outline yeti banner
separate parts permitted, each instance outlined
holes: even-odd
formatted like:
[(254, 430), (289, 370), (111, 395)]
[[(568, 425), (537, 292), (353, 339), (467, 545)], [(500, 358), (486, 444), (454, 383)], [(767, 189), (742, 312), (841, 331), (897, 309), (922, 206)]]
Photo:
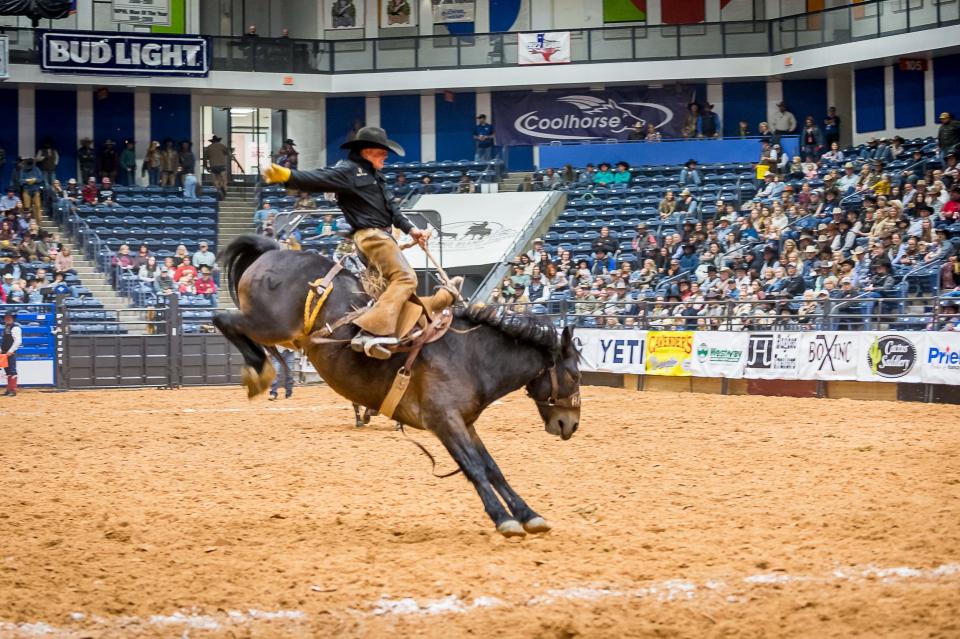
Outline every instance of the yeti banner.
[(497, 92), (493, 94), (493, 117), (498, 143), (504, 145), (532, 145), (555, 141), (579, 142), (611, 139), (626, 140), (637, 124), (644, 128), (652, 123), (665, 138), (679, 136), (688, 103), (693, 99), (693, 93), (691, 89), (671, 87), (660, 89), (647, 89), (613, 88), (601, 92), (566, 90), (542, 92)]

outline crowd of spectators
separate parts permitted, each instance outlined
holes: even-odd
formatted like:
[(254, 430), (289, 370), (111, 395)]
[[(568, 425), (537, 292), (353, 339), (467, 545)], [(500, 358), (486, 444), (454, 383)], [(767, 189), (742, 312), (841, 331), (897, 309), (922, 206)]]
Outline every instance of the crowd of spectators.
[[(957, 160), (960, 126), (945, 112), (936, 142), (907, 144), (902, 138), (874, 139), (862, 147), (842, 150), (833, 136), (840, 120), (832, 113), (823, 129), (808, 116), (799, 140), (802, 156), (785, 156), (774, 133), (761, 138), (756, 196), (742, 201), (719, 199), (706, 215), (699, 207), (695, 190), (704, 182), (697, 161), (691, 160), (675, 175), (680, 188), (667, 192), (658, 205), (659, 216), (632, 229), (600, 228), (588, 254), (575, 259), (569, 246), (547, 247), (539, 238), (527, 254), (515, 257), (511, 272), (493, 292), (490, 302), (548, 306), (550, 302), (565, 301), (574, 314), (588, 317), (588, 325), (736, 329), (751, 326), (811, 326), (829, 309), (845, 319), (840, 327), (855, 328), (870, 326), (879, 315), (896, 313), (897, 305), (887, 300), (940, 290), (943, 315), (955, 317), (960, 294), (960, 266), (957, 259), (960, 234), (960, 184)], [(600, 163), (598, 169), (543, 171), (543, 187), (598, 191), (632, 181), (629, 165)], [(901, 283), (908, 272), (929, 272), (929, 276), (913, 280), (916, 288), (906, 291)], [(786, 115), (772, 123), (774, 132), (789, 125)], [(957, 329), (956, 320), (942, 324)]]
[(191, 255), (184, 244), (179, 245), (174, 255), (158, 260), (146, 244), (141, 244), (136, 253), (132, 253), (128, 244), (121, 245), (111, 261), (117, 278), (137, 278), (141, 292), (150, 292), (157, 296), (166, 296), (176, 293), (181, 301), (193, 301), (198, 298), (206, 301), (206, 305), (217, 306), (216, 257), (206, 241), (199, 242), (199, 249)]
[(0, 198), (0, 303), (38, 303), (50, 301), (58, 295), (72, 295), (75, 289), (65, 281), (68, 277), (76, 275), (70, 248), (63, 245), (57, 233), (51, 234), (41, 229), (13, 191), (9, 190), (6, 195)]

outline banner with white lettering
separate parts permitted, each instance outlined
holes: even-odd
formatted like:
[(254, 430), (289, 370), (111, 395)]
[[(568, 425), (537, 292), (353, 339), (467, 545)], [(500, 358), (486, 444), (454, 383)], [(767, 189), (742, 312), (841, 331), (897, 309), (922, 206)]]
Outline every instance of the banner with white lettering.
[(747, 358), (749, 341), (749, 334), (740, 332), (711, 331), (703, 331), (694, 333), (693, 350), (693, 355), (690, 361), (690, 369), (693, 376), (710, 377), (742, 378)]
[(170, 0), (112, 0), (112, 22), (154, 26), (170, 26)]
[(921, 347), (919, 361), (921, 378), (924, 383), (960, 385), (960, 332), (925, 332), (920, 341)]
[(798, 358), (801, 333), (797, 332), (771, 332), (767, 333), (749, 333), (748, 353), (743, 377), (757, 379), (786, 379), (790, 380), (798, 378)]
[(518, 64), (525, 65), (560, 64), (571, 62), (571, 55), (570, 32), (518, 33)]
[(644, 374), (644, 360), (647, 331), (631, 330), (577, 329), (574, 334), (574, 340), (581, 353), (581, 370), (588, 372), (603, 372), (623, 374)]
[(40, 66), (42, 71), (50, 73), (74, 73), (96, 75), (176, 76), (206, 77), (209, 72), (210, 51), (207, 38), (202, 36), (190, 36), (97, 32), (69, 32), (43, 31), (40, 38), (41, 54)]
[(860, 341), (856, 332), (804, 332), (801, 338), (799, 352), (799, 379), (810, 380), (857, 380), (857, 373)]
[(922, 382), (920, 361), (922, 332), (859, 332), (858, 337), (860, 342), (857, 360), (857, 380), (862, 381), (901, 382)]

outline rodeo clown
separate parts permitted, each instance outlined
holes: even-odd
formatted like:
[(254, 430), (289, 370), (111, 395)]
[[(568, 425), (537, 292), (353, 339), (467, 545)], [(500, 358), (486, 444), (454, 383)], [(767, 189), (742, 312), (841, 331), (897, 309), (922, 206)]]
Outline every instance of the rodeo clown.
[(22, 344), (22, 329), (16, 322), (16, 316), (14, 310), (7, 310), (4, 314), (4, 323), (2, 333), (0, 337), (0, 355), (6, 356), (7, 362), (4, 368), (7, 379), (7, 385), (4, 396), (16, 396), (17, 381), (16, 352)]
[(446, 291), (431, 298), (419, 298), (419, 305), (409, 303), (417, 288), (417, 275), (404, 258), (401, 248), (390, 232), (394, 225), (425, 249), (431, 231), (418, 229), (402, 214), (391, 193), (381, 172), (390, 151), (402, 157), (405, 152), (401, 145), (390, 139), (382, 128), (370, 126), (360, 129), (354, 138), (340, 146), (349, 151), (349, 156), (331, 168), (306, 171), (293, 170), (274, 164), (264, 171), (263, 178), (268, 183), (280, 183), (291, 189), (314, 193), (332, 192), (337, 194), (337, 203), (352, 230), (352, 238), (358, 250), (366, 259), (369, 266), (378, 270), (388, 284), (371, 309), (352, 322), (361, 329), (351, 342), (352, 349), (377, 359), (387, 359), (392, 355), (384, 346), (395, 345), (414, 328), (422, 306), (429, 313), (443, 305), (438, 298), (451, 299)]

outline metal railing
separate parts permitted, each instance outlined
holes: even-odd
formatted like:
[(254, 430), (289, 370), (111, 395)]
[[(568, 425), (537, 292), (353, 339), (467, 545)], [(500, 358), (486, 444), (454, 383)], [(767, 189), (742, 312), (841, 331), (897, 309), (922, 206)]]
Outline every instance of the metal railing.
[(942, 330), (959, 316), (955, 312), (944, 312), (943, 300), (954, 299), (960, 305), (960, 299), (941, 297), (874, 297), (868, 292), (849, 298), (815, 297), (811, 299), (707, 300), (671, 302), (652, 299), (606, 301), (589, 299), (567, 299), (503, 304), (491, 303), (513, 312), (531, 313), (550, 317), (557, 326), (572, 326), (586, 328), (669, 330), (767, 331), (774, 330)]
[[(767, 20), (716, 22), (676, 25), (632, 25), (570, 30), (572, 63), (601, 63), (627, 61), (766, 56), (936, 28), (960, 23), (960, 3), (935, 1), (918, 3), (905, 0), (869, 0), (856, 4)], [(211, 36), (212, 70), (221, 71), (331, 74), (335, 73), (388, 72), (419, 69), (452, 69), (517, 66), (517, 32), (455, 35), (407, 36), (334, 40), (225, 36)], [(14, 64), (36, 64), (40, 61), (33, 29), (5, 28), (0, 31), (10, 35), (10, 62)]]

